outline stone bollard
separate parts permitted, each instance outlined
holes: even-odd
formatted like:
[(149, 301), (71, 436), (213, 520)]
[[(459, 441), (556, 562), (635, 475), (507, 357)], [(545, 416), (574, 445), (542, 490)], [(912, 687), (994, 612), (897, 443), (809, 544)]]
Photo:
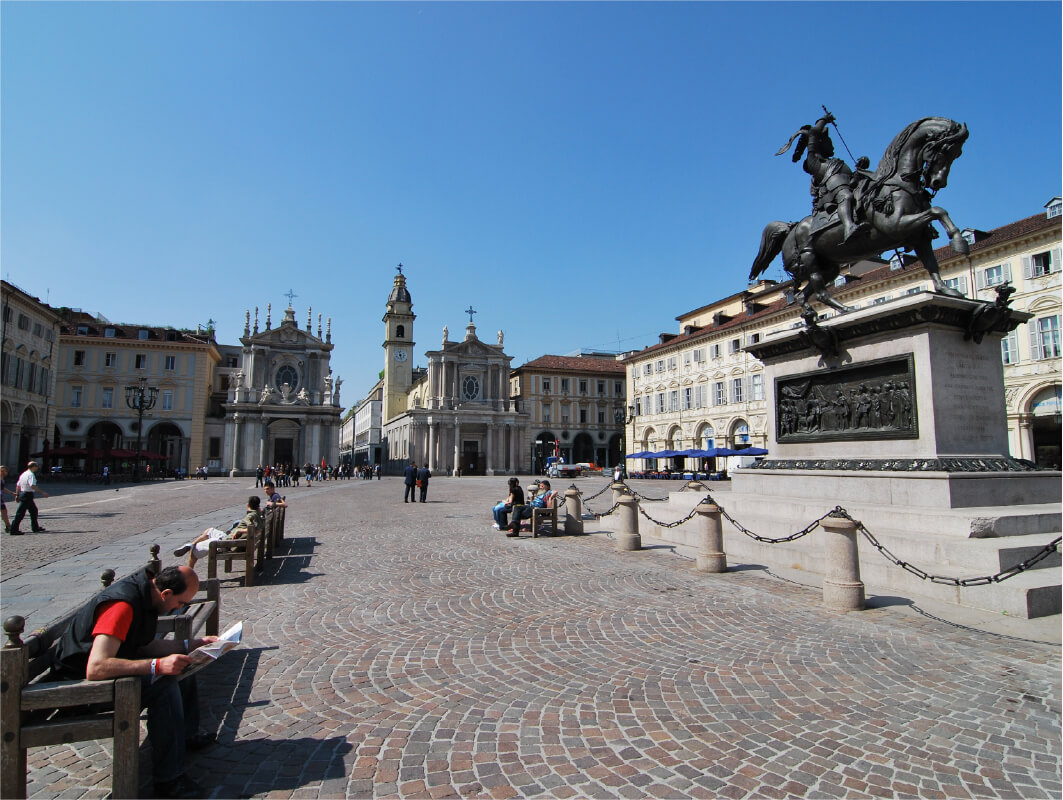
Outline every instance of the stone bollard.
[(854, 522), (844, 518), (826, 517), (820, 524), (825, 536), (824, 551), (826, 574), (823, 585), (823, 601), (825, 606), (832, 610), (844, 611), (861, 610), (865, 608), (865, 587), (860, 578), (859, 556), (857, 542), (857, 527)]
[(582, 515), (581, 500), (579, 492), (573, 484), (565, 493), (565, 531), (566, 535), (578, 535), (584, 532)]
[(704, 492), (708, 490), (702, 482), (694, 480), (690, 480), (692, 481), (688, 481), (685, 487), (687, 490)]
[(701, 526), (701, 533), (696, 562), (698, 570), (711, 573), (722, 573), (727, 571), (727, 561), (723, 546), (722, 517), (720, 510), (716, 505), (706, 502), (701, 502), (695, 509), (700, 520)]
[(628, 551), (636, 551), (641, 549), (641, 538), (639, 533), (638, 502), (632, 495), (625, 495), (619, 499), (619, 506), (616, 512), (618, 516), (618, 525), (615, 534), (616, 544), (615, 548), (617, 552)]
[(624, 495), (629, 495), (629, 491), (626, 485), (623, 481), (615, 481), (609, 486), (612, 491), (612, 504), (615, 505)]

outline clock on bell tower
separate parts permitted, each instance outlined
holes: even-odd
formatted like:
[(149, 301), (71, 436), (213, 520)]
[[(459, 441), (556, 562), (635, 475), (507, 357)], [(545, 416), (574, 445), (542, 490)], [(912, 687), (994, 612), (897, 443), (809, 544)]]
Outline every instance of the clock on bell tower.
[(412, 299), (406, 285), (406, 281), (400, 264), (387, 302), (386, 311), (382, 319), (385, 324), (385, 340), (382, 346), (385, 350), (383, 398), (383, 420), (387, 421), (407, 410), (407, 393), (412, 383), (413, 327), (415, 316), (412, 311)]

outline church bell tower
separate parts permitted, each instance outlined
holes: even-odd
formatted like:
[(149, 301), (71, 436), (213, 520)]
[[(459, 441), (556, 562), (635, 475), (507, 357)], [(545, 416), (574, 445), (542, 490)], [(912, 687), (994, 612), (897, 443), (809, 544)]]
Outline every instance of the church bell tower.
[(412, 383), (413, 337), (413, 324), (415, 317), (412, 311), (412, 299), (406, 287), (406, 281), (400, 263), (382, 320), (385, 324), (385, 340), (383, 346), (385, 353), (383, 396), (383, 421), (389, 420), (407, 410), (407, 393)]

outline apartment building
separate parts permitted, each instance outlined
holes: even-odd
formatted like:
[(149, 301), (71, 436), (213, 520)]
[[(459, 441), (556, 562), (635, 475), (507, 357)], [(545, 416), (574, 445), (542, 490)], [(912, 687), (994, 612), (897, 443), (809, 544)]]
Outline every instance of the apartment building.
[(2, 303), (0, 383), (2, 390), (0, 401), (0, 456), (12, 475), (17, 475), (34, 455), (48, 450), (54, 439), (55, 412), (54, 399), (56, 380), (54, 362), (58, 346), (60, 317), (51, 307), (7, 281), (0, 281)]
[(567, 463), (593, 463), (603, 467), (610, 467), (620, 462), (624, 453), (623, 437), (626, 399), (625, 368), (612, 353), (585, 353), (572, 356), (544, 355), (513, 370), (510, 376), (510, 398), (519, 399), (522, 410), (529, 415), (528, 429), (529, 441), (525, 443), (533, 475), (545, 470), (547, 456), (562, 456)]

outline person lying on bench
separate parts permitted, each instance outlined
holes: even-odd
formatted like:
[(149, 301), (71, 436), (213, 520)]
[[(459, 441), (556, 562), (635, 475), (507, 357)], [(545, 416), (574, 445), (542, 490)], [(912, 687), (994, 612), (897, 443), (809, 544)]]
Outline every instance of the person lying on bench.
[(539, 483), (538, 493), (525, 505), (514, 506), (512, 510), (512, 519), (509, 527), (511, 531), (505, 535), (509, 537), (518, 537), (522, 520), (529, 519), (533, 516), (533, 508), (547, 508), (552, 500), (555, 493), (551, 491), (551, 485), (548, 480), (542, 479)]
[(194, 569), (198, 559), (208, 555), (210, 542), (216, 540), (248, 538), (248, 530), (252, 528), (259, 532), (263, 531), (263, 519), (259, 510), (260, 506), (260, 498), (256, 495), (252, 495), (248, 499), (246, 516), (235, 524), (227, 531), (212, 527), (207, 529), (193, 541), (184, 544), (174, 550), (174, 555), (179, 557), (188, 552), (189, 556), (188, 566)]
[(188, 604), (200, 588), (196, 572), (184, 566), (169, 566), (154, 577), (147, 567), (110, 585), (77, 611), (56, 647), (51, 674), (58, 680), (106, 680), (129, 676), (141, 676), (141, 705), (148, 710), (148, 737), (151, 741), (156, 798), (206, 797), (204, 789), (185, 775), (185, 750), (199, 750), (213, 743), (216, 735), (200, 732), (197, 689), (194, 675), (178, 683), (176, 678), (190, 663), (187, 652), (218, 639), (214, 635), (184, 642), (155, 638), (158, 617)]

